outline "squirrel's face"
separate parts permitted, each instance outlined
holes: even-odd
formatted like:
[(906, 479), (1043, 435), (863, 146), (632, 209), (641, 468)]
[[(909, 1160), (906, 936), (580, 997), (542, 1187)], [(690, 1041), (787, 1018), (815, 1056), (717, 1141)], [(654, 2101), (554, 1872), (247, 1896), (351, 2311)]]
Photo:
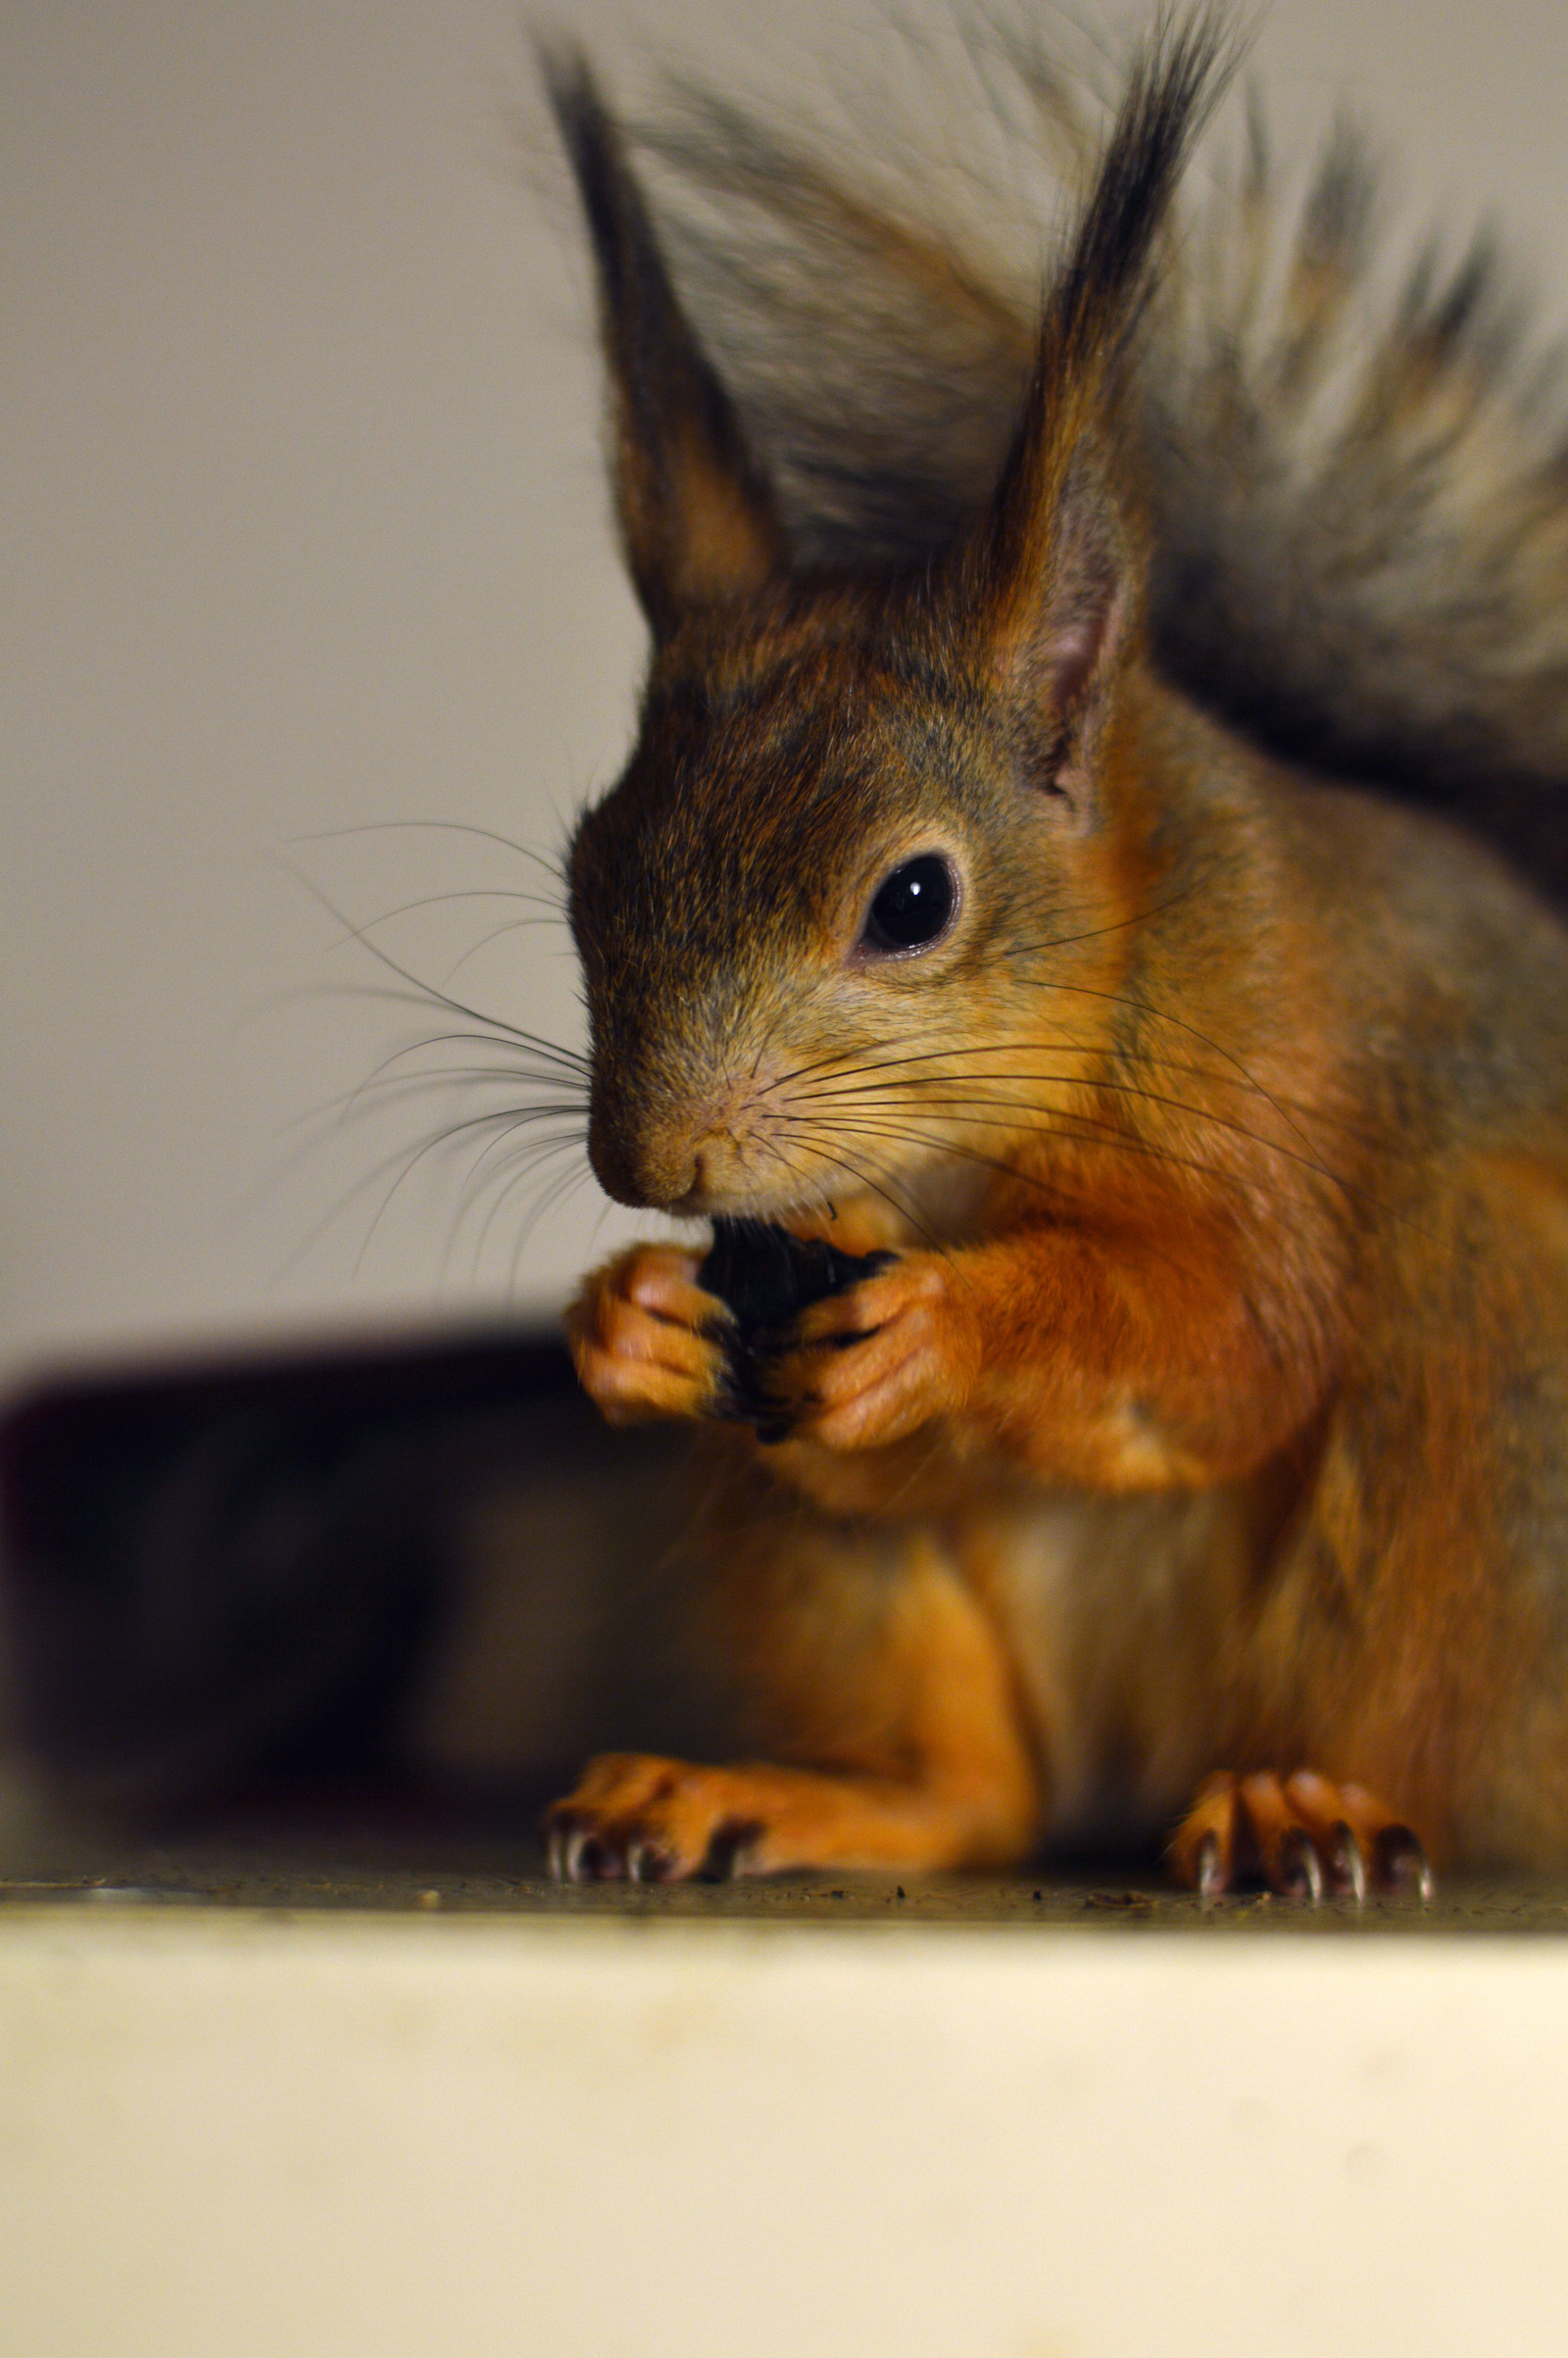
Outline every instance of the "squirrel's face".
[(729, 393), (685, 319), (622, 139), (581, 60), (557, 60), (551, 87), (595, 243), (620, 538), (656, 647), (640, 740), (623, 779), (580, 826), (571, 858), (570, 915), (585, 973), (593, 1038), (589, 1155), (607, 1191), (625, 1203), (685, 1212), (786, 1216), (856, 1195), (925, 1226), (930, 1169), (993, 1186), (1022, 1128), (1066, 1125), (1088, 1143), (1134, 896), (1137, 826), (1128, 827), (1121, 685), (1133, 668), (1145, 563), (1136, 503), (1115, 465), (1121, 363), (1213, 56), (1201, 29), (1178, 45), (1173, 74), (1135, 92), (1047, 303), (1012, 436), (989, 501), (923, 569), (825, 583), (794, 565), (786, 512)]
[(655, 666), (638, 746), (623, 778), (580, 825), (570, 860), (571, 919), (586, 981), (594, 1046), (589, 1153), (599, 1180), (617, 1201), (679, 1212), (778, 1217), (870, 1194), (899, 1206), (934, 1165), (973, 1176), (993, 1145), (1017, 1132), (1020, 1099), (1041, 1100), (1042, 1041), (1052, 1033), (1056, 1072), (1075, 1082), (1097, 1052), (1101, 1010), (1081, 993), (1069, 1015), (1041, 1006), (1036, 950), (1057, 936), (1056, 973), (1100, 964), (1113, 885), (1104, 831), (1039, 770), (1015, 730), (973, 681), (874, 635), (772, 646), (764, 635), (703, 649), (687, 640)]

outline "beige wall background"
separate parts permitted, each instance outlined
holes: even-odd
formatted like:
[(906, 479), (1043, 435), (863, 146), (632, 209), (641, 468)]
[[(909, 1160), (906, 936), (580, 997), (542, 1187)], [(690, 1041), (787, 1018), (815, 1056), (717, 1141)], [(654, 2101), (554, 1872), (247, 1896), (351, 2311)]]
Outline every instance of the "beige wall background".
[[(514, 119), (543, 145), (515, 0), (9, 0), (0, 15), (5, 553), (0, 628), (0, 1374), (109, 1350), (555, 1305), (590, 1253), (630, 1229), (587, 1181), (523, 1236), (524, 1194), (465, 1196), (463, 1161), (431, 1153), (385, 1202), (404, 1156), (460, 1098), (359, 1097), (340, 1125), (321, 1112), (422, 1027), (377, 988), (390, 980), (280, 862), (292, 860), (392, 954), (438, 981), (494, 926), (536, 911), (498, 896), (534, 885), (525, 860), (479, 836), (388, 822), (459, 821), (550, 853), (581, 797), (613, 773), (629, 732), (642, 640), (608, 531), (584, 271), (567, 211), (528, 187)], [(1568, 319), (1568, 47), (1561, 0), (1275, 0), (1254, 54), (1277, 118), (1298, 143), (1348, 103), (1385, 135), (1411, 216), (1503, 223), (1556, 326)], [(760, 89), (798, 85), (824, 53), (864, 86), (887, 41), (873, 9), (594, 0), (554, 13), (602, 52), (624, 87), (650, 55), (674, 55)], [(512, 1020), (567, 1042), (579, 1038), (565, 935), (550, 924), (508, 931), (468, 959), (455, 982)], [(1092, 29), (1137, 23), (1136, 10), (1083, 7)], [(402, 903), (448, 891), (479, 896), (388, 917)], [(946, 0), (908, 0), (902, 15), (941, 25)]]

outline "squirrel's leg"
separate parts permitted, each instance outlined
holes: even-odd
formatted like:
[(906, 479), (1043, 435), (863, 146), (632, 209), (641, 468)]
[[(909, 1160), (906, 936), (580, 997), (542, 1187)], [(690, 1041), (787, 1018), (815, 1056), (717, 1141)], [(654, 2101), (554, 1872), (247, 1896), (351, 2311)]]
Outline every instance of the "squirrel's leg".
[(1349, 1892), (1360, 1898), (1368, 1889), (1410, 1889), (1428, 1897), (1433, 1877), (1416, 1834), (1358, 1785), (1337, 1786), (1312, 1772), (1298, 1771), (1283, 1783), (1273, 1774), (1216, 1775), (1204, 1785), (1172, 1839), (1168, 1854), (1175, 1879), (1208, 1896), (1225, 1891), (1239, 1882), (1259, 1882), (1280, 1894), (1317, 1899), (1326, 1891)]
[[(913, 1252), (799, 1315), (790, 1342), (769, 1364), (769, 1385), (794, 1441), (843, 1453), (885, 1448), (943, 1418), (963, 1446), (999, 1447), (1046, 1479), (1101, 1491), (1171, 1488), (1245, 1475), (1288, 1444), (1312, 1415), (1324, 1379), (1311, 1351), (1290, 1348), (1291, 1310), (1307, 1333), (1311, 1321), (1279, 1273), (1263, 1288), (1234, 1240), (1189, 1234), (1179, 1257), (1160, 1245), (1038, 1224), (946, 1253)], [(1255, 1303), (1278, 1296), (1277, 1332), (1260, 1322)]]
[(737, 1685), (741, 1733), (770, 1757), (715, 1767), (634, 1753), (592, 1760), (574, 1792), (548, 1811), (545, 1828), (552, 1871), (564, 1881), (622, 1876), (651, 1880), (835, 1866), (916, 1870), (1011, 1863), (1027, 1856), (1039, 1836), (1041, 1779), (1008, 1658), (984, 1608), (927, 1535), (836, 1527), (791, 1500), (739, 1529), (728, 1517), (697, 1640), (712, 1670)]

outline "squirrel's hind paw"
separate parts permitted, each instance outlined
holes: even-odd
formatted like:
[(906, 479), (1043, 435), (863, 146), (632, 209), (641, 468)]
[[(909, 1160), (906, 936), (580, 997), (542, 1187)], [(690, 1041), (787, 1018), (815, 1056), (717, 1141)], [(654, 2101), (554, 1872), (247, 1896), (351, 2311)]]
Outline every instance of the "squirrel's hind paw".
[(1262, 1884), (1274, 1893), (1317, 1902), (1326, 1892), (1363, 1897), (1367, 1891), (1410, 1891), (1425, 1900), (1433, 1893), (1433, 1876), (1422, 1844), (1413, 1830), (1358, 1785), (1336, 1786), (1313, 1772), (1301, 1769), (1284, 1782), (1275, 1774), (1216, 1775), (1202, 1787), (1169, 1843), (1167, 1857), (1176, 1880), (1205, 1896), (1216, 1896), (1242, 1884)]

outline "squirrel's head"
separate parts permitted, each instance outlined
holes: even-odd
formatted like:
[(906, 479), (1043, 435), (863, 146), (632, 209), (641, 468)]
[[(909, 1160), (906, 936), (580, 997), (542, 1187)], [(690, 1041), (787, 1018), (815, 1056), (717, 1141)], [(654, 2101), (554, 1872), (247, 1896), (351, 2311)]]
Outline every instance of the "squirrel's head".
[[(1134, 505), (1112, 463), (1124, 350), (1174, 181), (1213, 77), (1215, 41), (1198, 30), (1168, 38), (1134, 77), (1072, 249), (1046, 307), (1035, 365), (993, 498), (968, 531), (916, 578), (809, 577), (794, 571), (773, 494), (729, 399), (681, 312), (617, 134), (580, 62), (555, 72), (552, 91), (584, 198), (598, 261), (621, 538), (655, 644), (638, 743), (623, 777), (579, 825), (570, 860), (570, 919), (584, 969), (594, 1044), (589, 1154), (602, 1184), (621, 1202), (691, 1212), (775, 1216), (868, 1191), (898, 1204), (909, 1170), (946, 1155), (981, 1165), (1050, 1080), (1073, 1104), (1105, 1048), (1122, 923), (1153, 858), (1137, 790), (1142, 544)], [(1050, 954), (1054, 1004), (1040, 990), (1041, 958)]]

